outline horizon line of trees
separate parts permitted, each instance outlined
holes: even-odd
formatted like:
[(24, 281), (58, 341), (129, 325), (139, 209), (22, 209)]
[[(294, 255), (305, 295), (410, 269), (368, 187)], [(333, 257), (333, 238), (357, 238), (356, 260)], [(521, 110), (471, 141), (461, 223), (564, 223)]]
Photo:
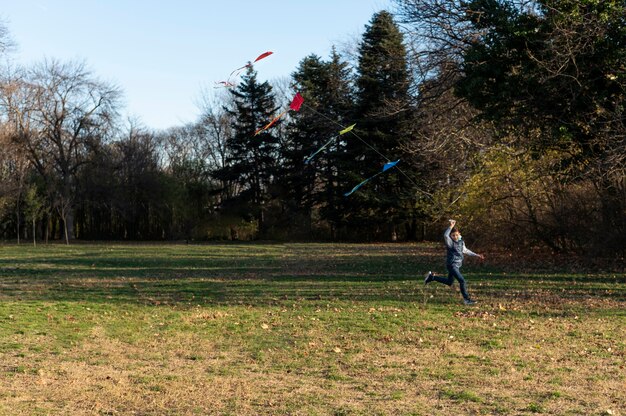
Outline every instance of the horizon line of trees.
[[(583, 252), (598, 255), (624, 255), (626, 207), (626, 136), (624, 107), (626, 103), (626, 1), (520, 0), (475, 0), (471, 1), (395, 0), (396, 14), (384, 11), (373, 14), (353, 55), (333, 49), (327, 60), (314, 54), (303, 58), (287, 82), (260, 82), (252, 65), (234, 88), (206, 94), (198, 121), (156, 133), (131, 121), (121, 128), (120, 89), (96, 78), (83, 63), (48, 60), (30, 68), (6, 68), (0, 71), (0, 236), (5, 239), (32, 240), (65, 239), (189, 240), (232, 239), (399, 241), (439, 238), (441, 222), (452, 215), (483, 244), (545, 246), (557, 252)], [(300, 112), (287, 114), (273, 128), (254, 134), (286, 106), (297, 91), (306, 99)], [(380, 171), (385, 162), (399, 159), (398, 167), (376, 177), (348, 198), (344, 196), (354, 185)], [(356, 123), (355, 134), (338, 135), (340, 127)], [(0, 49), (9, 42), (7, 30), (0, 27)], [(324, 145), (324, 149), (305, 165), (304, 160)]]

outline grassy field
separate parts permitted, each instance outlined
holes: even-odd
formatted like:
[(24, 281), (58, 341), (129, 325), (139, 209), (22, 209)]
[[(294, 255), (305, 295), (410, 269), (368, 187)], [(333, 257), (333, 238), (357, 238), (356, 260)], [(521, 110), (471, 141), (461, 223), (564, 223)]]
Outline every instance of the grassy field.
[(79, 244), (71, 246), (0, 246), (0, 415), (248, 415), (252, 414), (331, 415), (626, 415), (626, 274), (579, 271), (572, 265), (565, 270), (540, 261), (503, 261), (501, 256), (481, 263), (469, 260), (463, 268), (472, 295), (480, 303), (472, 308), (463, 305), (456, 284), (452, 289), (435, 283), (424, 287), (422, 274), (431, 269), (443, 272), (442, 245), (229, 244), (201, 245), (115, 244)]

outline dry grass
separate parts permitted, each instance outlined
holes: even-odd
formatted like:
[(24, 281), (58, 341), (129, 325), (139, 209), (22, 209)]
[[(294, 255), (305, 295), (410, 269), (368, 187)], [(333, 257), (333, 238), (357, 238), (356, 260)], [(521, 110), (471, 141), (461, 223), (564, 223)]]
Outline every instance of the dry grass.
[(471, 292), (481, 303), (469, 309), (461, 304), (457, 288), (423, 284), (418, 273), (441, 264), (439, 246), (428, 245), (220, 245), (198, 246), (113, 245), (53, 246), (36, 248), (0, 247), (0, 415), (237, 415), (260, 414), (323, 415), (493, 415), (625, 415), (626, 286), (624, 273), (564, 273), (547, 265), (514, 272), (487, 264), (467, 264), (465, 270)]

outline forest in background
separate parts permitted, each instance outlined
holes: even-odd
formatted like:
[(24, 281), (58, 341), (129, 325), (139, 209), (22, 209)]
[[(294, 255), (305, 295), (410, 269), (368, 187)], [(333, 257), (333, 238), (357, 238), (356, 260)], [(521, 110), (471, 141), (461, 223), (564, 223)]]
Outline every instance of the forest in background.
[[(623, 256), (626, 243), (626, 134), (624, 108), (626, 101), (626, 1), (570, 0), (476, 0), (472, 1), (396, 0), (394, 11), (374, 13), (353, 53), (334, 50), (329, 57), (305, 55), (286, 83), (259, 82), (254, 66), (249, 66), (235, 87), (205, 94), (201, 116), (195, 122), (160, 132), (120, 117), (122, 90), (91, 73), (86, 63), (48, 59), (30, 67), (3, 66), (0, 77), (0, 238), (43, 243), (52, 240), (258, 240), (400, 241), (438, 239), (446, 219), (454, 216), (475, 241), (509, 247), (546, 247), (555, 252), (585, 253), (595, 256)], [(304, 97), (306, 106), (285, 116), (270, 129), (254, 134), (288, 106), (296, 91)], [(400, 160), (397, 167), (381, 174), (348, 197), (343, 195), (361, 181), (376, 174), (390, 160)], [(10, 28), (0, 25), (0, 50), (10, 56)], [(342, 127), (354, 124), (354, 134), (338, 134)], [(304, 159), (326, 145), (308, 164)]]

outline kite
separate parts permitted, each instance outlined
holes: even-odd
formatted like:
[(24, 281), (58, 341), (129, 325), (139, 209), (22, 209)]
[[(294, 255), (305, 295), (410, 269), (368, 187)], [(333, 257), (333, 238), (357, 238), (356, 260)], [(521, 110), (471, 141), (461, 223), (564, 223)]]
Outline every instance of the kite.
[[(331, 143), (338, 136), (334, 136), (329, 140), (325, 143), (325, 144), (312, 154), (306, 158), (305, 157), (304, 163), (307, 164), (319, 153)], [(338, 135), (342, 135), (351, 131), (356, 125), (357, 124), (352, 124), (352, 125), (340, 131)]]
[(353, 189), (343, 195), (346, 196), (346, 197), (350, 195), (360, 188), (362, 186), (379, 175), (383, 173), (397, 165), (400, 161), (401, 160), (396, 160), (398, 161), (389, 162), (384, 165), (382, 171), (381, 171), (370, 177), (366, 179), (360, 183), (356, 185)]
[(258, 56), (253, 62), (254, 63), (269, 56), (273, 54), (273, 52), (271, 51), (267, 51)]
[(243, 70), (251, 66), (255, 63), (273, 54), (273, 52), (271, 51), (267, 51), (258, 56), (254, 61), (234, 70), (233, 70), (229, 76), (229, 79), (234, 76), (237, 76)]
[(236, 85), (228, 81), (218, 81), (220, 82), (215, 82), (216, 85), (215, 88), (219, 88), (221, 86), (227, 88), (233, 87)]
[(256, 130), (254, 136), (258, 136), (257, 135), (273, 126), (278, 120), (290, 110), (298, 112), (304, 102), (304, 99), (298, 91), (294, 97), (290, 104), (288, 109), (282, 112), (268, 123), (264, 126)]
[[(339, 134), (351, 131), (352, 135), (384, 159), (390, 160), (377, 149), (362, 138), (355, 132), (351, 130), (356, 126), (353, 125), (346, 127), (339, 122), (310, 106), (304, 104), (308, 109), (326, 119), (330, 122), (337, 125), (343, 129)], [(419, 186), (415, 181), (400, 168), (396, 167), (397, 170), (409, 181), (419, 188)], [(384, 165), (383, 170), (376, 175), (375, 176), (391, 168), (395, 167), (399, 160), (394, 162), (390, 162)], [(343, 195), (348, 196), (354, 192), (363, 185), (374, 177), (371, 177), (359, 184), (349, 192)], [(305, 163), (309, 163), (314, 154), (305, 159)], [(432, 196), (431, 194), (421, 191), (425, 194)]]
[[(353, 129), (354, 125), (346, 127), (337, 121), (329, 117), (323, 113), (318, 111), (314, 108), (305, 104), (308, 109), (326, 119), (330, 122), (337, 125), (346, 131), (344, 132), (350, 131)], [(352, 134), (355, 137), (365, 145), (371, 149), (385, 160), (390, 160), (384, 155), (377, 149), (362, 138), (355, 132), (353, 130)], [(417, 187), (420, 187), (414, 180), (401, 169), (398, 167), (395, 168), (412, 183)], [(383, 172), (395, 166), (398, 161), (394, 162), (390, 162), (385, 165)], [(357, 189), (365, 183), (361, 183), (350, 192), (345, 195), (347, 196), (353, 193)], [(425, 194), (433, 196), (426, 192), (422, 191)]]
[(301, 107), (304, 102), (304, 99), (298, 91), (294, 97), (291, 103), (290, 104), (290, 109), (295, 111), (299, 111)]
[(339, 134), (342, 135), (353, 130), (353, 129), (356, 125), (357, 124), (353, 124), (348, 127), (340, 131)]
[(223, 81), (215, 82), (216, 86), (215, 88), (222, 86), (228, 88), (236, 85), (230, 81), (232, 78), (237, 76), (245, 69), (252, 66), (255, 63), (273, 54), (273, 51), (267, 51), (258, 56), (255, 60), (243, 66), (232, 71), (227, 80)]

